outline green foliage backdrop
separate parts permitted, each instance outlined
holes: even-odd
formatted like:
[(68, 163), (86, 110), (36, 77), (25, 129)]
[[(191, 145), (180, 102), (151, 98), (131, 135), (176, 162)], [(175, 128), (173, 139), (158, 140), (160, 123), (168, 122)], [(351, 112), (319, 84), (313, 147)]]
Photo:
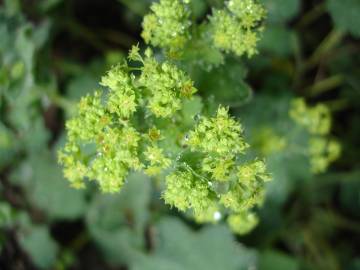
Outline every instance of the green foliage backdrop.
[[(220, 269), (301, 270), (353, 270), (360, 269), (360, 79), (360, 0), (191, 0), (137, 0), (42, 0), (36, 1), (4, 0), (0, 5), (0, 269), (55, 269), (216, 270)], [(138, 154), (141, 170), (126, 169), (120, 185), (110, 186), (105, 170), (98, 170), (89, 177), (98, 181), (84, 181), (79, 166), (64, 176), (64, 159), (60, 165), (57, 154), (69, 145), (69, 120), (78, 116), (79, 101), (94, 94), (96, 89), (113, 98), (109, 115), (119, 114), (124, 122), (129, 121), (141, 135), (139, 141), (142, 148), (130, 154), (132, 158)], [(117, 92), (112, 87), (125, 69), (135, 94)], [(90, 169), (95, 146), (90, 144), (73, 155)], [(73, 189), (68, 179), (70, 173), (77, 173), (83, 189)], [(86, 136), (94, 127), (83, 121), (89, 114), (87, 110), (78, 122)], [(225, 122), (231, 123), (220, 131), (231, 135), (227, 138), (213, 131)], [(126, 145), (124, 137), (119, 136), (113, 147)], [(98, 190), (105, 182), (111, 194)], [(216, 117), (217, 108), (223, 108), (222, 117)], [(245, 143), (249, 145), (245, 152), (238, 151)], [(102, 98), (100, 107), (109, 103)], [(131, 108), (131, 98), (138, 104)], [(110, 163), (116, 170), (118, 163)]]

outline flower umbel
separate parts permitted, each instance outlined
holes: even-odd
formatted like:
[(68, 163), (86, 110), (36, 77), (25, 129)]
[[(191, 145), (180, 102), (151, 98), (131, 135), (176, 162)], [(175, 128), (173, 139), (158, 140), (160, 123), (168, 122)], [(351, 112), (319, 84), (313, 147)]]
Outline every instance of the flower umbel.
[[(152, 119), (170, 117), (179, 110), (184, 99), (191, 98), (191, 94), (185, 97), (181, 93), (184, 86), (191, 85), (192, 93), (196, 92), (189, 77), (175, 66), (167, 62), (159, 63), (152, 57), (152, 53), (148, 51), (147, 56), (143, 59), (136, 45), (130, 52), (129, 58), (142, 63), (141, 74), (136, 77), (126, 62), (115, 66), (101, 79), (101, 85), (106, 87), (108, 91), (97, 90), (94, 94), (83, 97), (79, 103), (77, 115), (68, 121), (66, 125), (68, 137), (65, 147), (59, 152), (59, 161), (64, 165), (64, 173), (74, 187), (84, 187), (83, 180), (88, 179), (97, 181), (101, 189), (106, 192), (118, 192), (130, 170), (138, 170), (144, 168), (147, 173), (151, 175), (158, 174), (164, 169), (168, 167), (171, 163), (162, 149), (152, 144), (160, 138), (160, 130), (153, 127), (150, 141), (145, 139), (146, 132), (138, 129), (140, 121), (139, 117), (145, 113)], [(141, 149), (147, 149), (144, 153), (144, 157), (139, 156)], [(140, 104), (145, 107), (138, 109)]]
[[(64, 168), (64, 174), (75, 188), (83, 188), (85, 179), (96, 181), (103, 192), (118, 192), (124, 184), (130, 171), (140, 170), (151, 176), (164, 181), (165, 187), (162, 196), (165, 202), (181, 211), (192, 213), (197, 222), (218, 222), (223, 216), (230, 215), (231, 225), (240, 224), (236, 232), (243, 233), (257, 224), (250, 217), (251, 207), (261, 204), (264, 193), (264, 183), (270, 179), (263, 161), (255, 160), (241, 163), (237, 157), (244, 156), (249, 145), (244, 141), (242, 125), (229, 115), (229, 109), (220, 105), (212, 118), (202, 114), (198, 121), (184, 118), (193, 117), (194, 112), (185, 112), (194, 109), (188, 104), (199, 104), (192, 96), (197, 90), (189, 76), (172, 63), (166, 61), (160, 62), (155, 59), (150, 49), (146, 50), (145, 56), (141, 55), (138, 47), (134, 46), (130, 51), (128, 59), (135, 61), (141, 66), (132, 67), (126, 61), (113, 67), (101, 80), (101, 85), (107, 88), (86, 96), (79, 102), (77, 115), (68, 121), (66, 125), (68, 136), (65, 146), (59, 153), (59, 160)], [(184, 142), (179, 138), (185, 134), (187, 138)], [(239, 221), (240, 214), (243, 219), (246, 225)]]
[(232, 52), (239, 56), (246, 54), (250, 57), (257, 53), (256, 47), (262, 28), (258, 26), (265, 17), (265, 10), (256, 0), (230, 0), (227, 4), (227, 8), (214, 10), (210, 18), (211, 32), (214, 45), (216, 47), (227, 52)]
[(182, 48), (189, 37), (189, 33), (188, 29), (192, 23), (189, 21), (190, 13), (186, 1), (180, 0), (161, 0), (157, 3), (153, 3), (150, 8), (151, 9), (151, 13), (145, 16), (142, 24), (143, 30), (141, 35), (146, 43), (150, 43), (154, 46), (159, 46), (171, 51), (178, 51)]
[(310, 136), (308, 148), (308, 154), (310, 158), (310, 163), (312, 172), (317, 173), (321, 173), (325, 171), (331, 163), (338, 159), (341, 153), (341, 145), (337, 140), (328, 138), (331, 128), (331, 116), (329, 108), (323, 104), (317, 104), (316, 106), (312, 107), (307, 106), (304, 99), (299, 98), (294, 100), (293, 99), (289, 113), (290, 117), (299, 125), (305, 128), (309, 132)]

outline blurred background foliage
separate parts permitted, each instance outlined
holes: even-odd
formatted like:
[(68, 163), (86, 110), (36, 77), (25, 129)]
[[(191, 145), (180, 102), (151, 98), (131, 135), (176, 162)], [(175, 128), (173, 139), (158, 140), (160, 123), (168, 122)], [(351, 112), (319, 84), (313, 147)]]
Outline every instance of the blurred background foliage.
[[(227, 57), (225, 65), (219, 67), (189, 70), (203, 97), (215, 103), (224, 103), (230, 106), (232, 113), (244, 123), (246, 135), (257, 151), (265, 155), (274, 179), (267, 188), (267, 197), (263, 207), (259, 210), (260, 222), (256, 229), (246, 236), (235, 237), (224, 224), (200, 226), (166, 206), (159, 199), (159, 190), (142, 174), (132, 174), (121, 193), (114, 195), (102, 195), (92, 185), (86, 190), (76, 190), (69, 188), (56, 161), (56, 151), (64, 142), (64, 121), (74, 113), (74, 106), (81, 96), (97, 87), (100, 76), (112, 65), (123, 59), (131, 45), (140, 41), (142, 15), (147, 13), (151, 0), (4, 0), (0, 5), (0, 269), (134, 269), (138, 270), (227, 269), (293, 270), (302, 269), (360, 269), (360, 42), (360, 0), (262, 0), (268, 11), (265, 31), (259, 46), (259, 54), (250, 59)], [(343, 149), (341, 158), (333, 164), (327, 172), (315, 176), (309, 173), (309, 160), (299, 153), (306, 136), (289, 122), (288, 112), (290, 99), (302, 95), (311, 105), (322, 101), (331, 109), (333, 116), (332, 136), (340, 141)], [(196, 0), (190, 5), (196, 18), (204, 18), (212, 6), (220, 5), (222, 0)], [(204, 57), (212, 57), (204, 51)]]

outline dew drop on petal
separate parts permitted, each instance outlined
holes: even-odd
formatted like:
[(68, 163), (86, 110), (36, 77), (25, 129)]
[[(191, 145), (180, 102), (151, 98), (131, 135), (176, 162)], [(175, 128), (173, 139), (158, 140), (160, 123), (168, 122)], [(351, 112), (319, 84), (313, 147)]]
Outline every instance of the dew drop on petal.
[(220, 212), (218, 211), (216, 211), (213, 216), (214, 220), (216, 221), (220, 220), (222, 216)]

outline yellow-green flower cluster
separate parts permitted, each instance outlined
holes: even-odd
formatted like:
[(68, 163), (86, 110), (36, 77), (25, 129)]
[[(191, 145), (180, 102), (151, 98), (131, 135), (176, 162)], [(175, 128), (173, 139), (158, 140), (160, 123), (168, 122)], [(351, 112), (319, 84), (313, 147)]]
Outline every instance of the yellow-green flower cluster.
[(149, 165), (146, 167), (145, 172), (149, 175), (151, 176), (160, 174), (162, 170), (167, 168), (171, 165), (171, 160), (165, 156), (162, 149), (155, 145), (151, 146), (148, 146), (144, 154), (145, 154), (145, 158)]
[[(167, 62), (159, 63), (152, 56), (151, 51), (147, 51), (145, 59), (139, 54), (139, 50), (136, 45), (130, 52), (129, 59), (142, 62), (142, 66), (134, 69), (140, 72), (137, 76), (132, 72), (133, 68), (129, 67), (127, 63), (115, 66), (102, 78), (101, 84), (108, 89), (104, 91), (97, 91), (93, 94), (83, 97), (79, 103), (77, 115), (68, 121), (66, 125), (68, 136), (66, 144), (59, 154), (59, 161), (64, 165), (64, 174), (74, 187), (80, 188), (84, 186), (84, 179), (96, 180), (103, 192), (117, 192), (121, 187), (129, 171), (142, 169), (151, 176), (157, 174), (170, 166), (171, 160), (167, 158), (164, 150), (157, 145), (157, 141), (160, 137), (153, 137), (160, 132), (156, 128), (150, 129), (151, 137), (147, 134), (147, 130), (141, 133), (136, 122), (145, 115), (150, 122), (151, 118), (166, 118), (171, 116), (180, 109), (183, 100), (190, 97), (196, 90), (188, 76), (175, 66)], [(144, 119), (139, 121), (146, 126)], [(142, 106), (141, 110), (137, 109)]]
[(310, 138), (309, 143), (309, 150), (311, 168), (314, 173), (320, 173), (325, 171), (331, 163), (338, 159), (341, 153), (341, 146), (338, 141), (333, 139), (329, 139), (323, 136), (315, 136)]
[(107, 87), (110, 91), (108, 96), (107, 105), (109, 112), (112, 113), (117, 114), (118, 117), (123, 118), (129, 118), (136, 110), (136, 105), (135, 89), (131, 82), (131, 80), (124, 70), (124, 68), (120, 66), (115, 66), (102, 78), (101, 85)]
[(242, 134), (243, 130), (241, 124), (229, 116), (227, 108), (220, 106), (217, 111), (216, 117), (211, 118), (203, 117), (198, 125), (189, 134), (188, 144), (193, 151), (199, 151), (209, 153), (214, 153), (220, 155), (230, 154), (234, 155), (239, 153), (243, 153), (248, 146), (245, 142)]
[[(161, 0), (151, 5), (151, 12), (145, 16), (142, 25), (143, 27), (142, 36), (146, 43), (163, 48), (168, 54), (177, 58), (181, 53), (185, 52), (185, 55), (191, 55), (191, 51), (198, 48), (192, 44), (206, 44), (203, 49), (208, 49), (216, 51), (221, 55), (220, 51), (231, 53), (241, 56), (245, 54), (249, 57), (257, 53), (256, 47), (261, 33), (263, 29), (262, 24), (266, 14), (265, 10), (261, 4), (256, 0), (234, 0), (224, 1), (225, 5), (222, 9), (214, 9), (208, 20), (199, 23), (195, 21), (190, 21), (190, 10), (188, 6), (189, 0)], [(193, 24), (192, 28), (189, 27)]]
[(256, 47), (262, 28), (258, 26), (265, 16), (265, 11), (262, 5), (261, 5), (255, 0), (231, 0), (227, 2), (226, 8), (219, 10), (214, 10), (210, 18), (212, 37), (214, 45), (217, 48), (228, 52), (232, 52), (239, 56), (246, 54), (249, 58), (257, 52)]
[(331, 128), (331, 115), (329, 109), (323, 104), (318, 104), (313, 107), (308, 107), (303, 98), (297, 98), (292, 101), (291, 108), (289, 113), (291, 118), (297, 123), (307, 129), (311, 134), (318, 135), (324, 135), (328, 134)]
[(166, 177), (166, 189), (163, 195), (165, 202), (170, 205), (174, 206), (181, 211), (184, 211), (188, 209), (192, 209), (195, 216), (200, 215), (207, 210), (212, 203), (211, 197), (211, 193), (213, 193), (205, 182), (199, 181), (192, 172), (186, 171), (177, 171), (172, 173)]
[(105, 192), (114, 192), (118, 190), (122, 187), (125, 178), (131, 169), (136, 170), (140, 169), (142, 166), (138, 157), (138, 143), (140, 139), (140, 134), (133, 128), (129, 126), (124, 126), (121, 128), (109, 127), (102, 135), (100, 139), (97, 143), (97, 156), (89, 163), (90, 167), (87, 177), (97, 180), (101, 189)]
[(329, 109), (323, 104), (319, 104), (313, 107), (308, 107), (303, 98), (298, 98), (293, 101), (289, 113), (290, 117), (298, 124), (304, 127), (309, 132), (310, 136), (308, 150), (311, 168), (314, 173), (320, 173), (325, 171), (331, 163), (339, 157), (341, 152), (341, 146), (337, 140), (329, 138), (329, 135), (331, 127), (331, 115)]
[(281, 151), (286, 147), (288, 143), (285, 137), (279, 135), (275, 133), (275, 132), (272, 128), (266, 127), (262, 127), (259, 129), (257, 129), (253, 137), (253, 141), (252, 146), (258, 149), (263, 156), (268, 156), (272, 154), (277, 153)]
[(152, 57), (146, 57), (143, 61), (143, 68), (142, 73), (139, 79), (138, 84), (149, 90), (150, 96), (148, 100), (148, 107), (153, 114), (158, 117), (170, 117), (181, 108), (182, 100), (184, 98), (189, 98), (197, 91), (193, 84), (192, 80), (182, 71), (172, 64), (167, 62), (159, 63)]
[(227, 221), (231, 230), (238, 234), (245, 234), (251, 231), (258, 223), (258, 219), (256, 215), (252, 213), (248, 212), (243, 212), (245, 213), (235, 214), (229, 215)]
[(189, 28), (191, 24), (189, 19), (190, 13), (187, 5), (188, 1), (182, 0), (161, 0), (157, 3), (153, 3), (150, 8), (151, 9), (151, 13), (145, 16), (142, 24), (143, 28), (142, 36), (146, 43), (150, 43), (154, 46), (159, 46), (171, 51), (175, 51), (182, 49), (189, 36)]
[[(187, 144), (191, 153), (201, 161), (190, 167), (191, 161), (180, 164), (177, 170), (166, 178), (166, 188), (163, 194), (165, 202), (183, 211), (192, 210), (196, 219), (200, 222), (208, 221), (215, 222), (219, 220), (224, 213), (230, 215), (229, 221), (233, 222), (235, 215), (238, 223), (242, 223), (241, 227), (248, 226), (249, 229), (257, 224), (251, 219), (247, 218), (251, 213), (253, 207), (262, 203), (264, 195), (264, 185), (270, 178), (263, 161), (257, 160), (246, 162), (239, 162), (238, 157), (245, 154), (245, 150), (249, 147), (243, 138), (241, 125), (228, 115), (228, 109), (220, 106), (217, 111), (216, 116), (211, 118), (202, 117), (198, 124), (187, 134)], [(239, 228), (237, 232), (247, 231)]]
[[(256, 225), (251, 213), (253, 207), (262, 203), (264, 192), (264, 183), (270, 179), (263, 161), (257, 160), (241, 162), (239, 156), (244, 155), (249, 145), (244, 141), (242, 125), (230, 116), (227, 108), (220, 106), (214, 117), (200, 116), (195, 120), (184, 119), (191, 116), (183, 112), (185, 99), (190, 98), (196, 91), (190, 78), (174, 64), (167, 62), (158, 62), (149, 49), (145, 51), (145, 56), (140, 55), (138, 46), (134, 46), (129, 53), (129, 59), (137, 62), (131, 65), (126, 62), (115, 66), (101, 79), (101, 85), (107, 89), (95, 91), (92, 95), (84, 96), (79, 103), (77, 114), (66, 123), (68, 135), (66, 144), (59, 154), (59, 160), (64, 168), (64, 174), (73, 186), (79, 188), (84, 187), (84, 179), (96, 181), (103, 192), (116, 192), (120, 190), (129, 172), (135, 170), (140, 170), (151, 176), (161, 177), (165, 174), (165, 189), (162, 194), (166, 203), (180, 210), (192, 213), (198, 222), (216, 222), (224, 216), (229, 216), (228, 221), (237, 233), (246, 232)], [(189, 131), (189, 123), (194, 126)], [(178, 139), (186, 134), (185, 139)]]
[(237, 180), (231, 189), (227, 192), (221, 195), (221, 201), (223, 205), (237, 212), (244, 212), (249, 210), (253, 207), (262, 203), (264, 195), (263, 183), (271, 180), (270, 175), (266, 172), (266, 168), (264, 162), (259, 160), (256, 160), (237, 167)]
[[(78, 188), (84, 186), (83, 182), (84, 178), (96, 179), (101, 189), (106, 192), (114, 192), (120, 189), (129, 170), (141, 168), (141, 163), (137, 157), (138, 145), (140, 138), (140, 134), (128, 123), (124, 119), (118, 118), (117, 114), (112, 112), (110, 103), (102, 104), (102, 96), (98, 90), (93, 96), (88, 95), (80, 101), (78, 109), (78, 115), (67, 122), (68, 139), (64, 148), (59, 155), (59, 160), (63, 164), (65, 177), (69, 179), (73, 186)], [(109, 101), (111, 98), (111, 94), (109, 94)]]

